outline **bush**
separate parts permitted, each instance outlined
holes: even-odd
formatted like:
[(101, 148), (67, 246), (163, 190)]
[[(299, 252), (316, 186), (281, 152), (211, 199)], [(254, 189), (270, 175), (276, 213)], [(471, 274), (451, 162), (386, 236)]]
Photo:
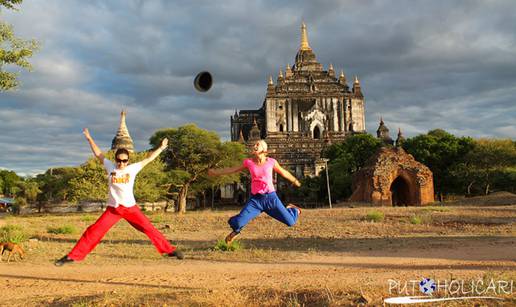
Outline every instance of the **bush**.
[(11, 242), (19, 244), (27, 240), (28, 236), (20, 225), (7, 225), (0, 228), (0, 241), (3, 242)]
[(225, 241), (226, 240), (218, 240), (217, 243), (213, 249), (216, 251), (237, 251), (243, 249), (244, 247), (242, 243), (240, 241), (236, 240), (232, 242), (228, 245)]
[(161, 223), (163, 222), (163, 214), (159, 214), (161, 215), (156, 215), (151, 218), (151, 222), (154, 224)]
[(71, 225), (63, 225), (65, 226), (57, 227), (49, 227), (47, 228), (47, 232), (53, 234), (72, 234), (76, 232), (76, 230), (75, 226)]
[(419, 225), (422, 224), (423, 220), (421, 217), (417, 216), (412, 216), (410, 219), (410, 223), (415, 225)]
[(380, 222), (384, 220), (384, 213), (379, 211), (374, 210), (367, 213), (366, 220), (372, 222)]
[(90, 215), (85, 215), (81, 217), (81, 221), (85, 222), (89, 222), (97, 220), (97, 217)]

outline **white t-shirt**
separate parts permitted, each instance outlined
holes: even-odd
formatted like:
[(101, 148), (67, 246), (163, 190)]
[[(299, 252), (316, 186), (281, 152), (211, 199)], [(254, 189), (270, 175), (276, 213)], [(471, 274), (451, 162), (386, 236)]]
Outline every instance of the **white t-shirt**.
[(112, 161), (104, 158), (104, 167), (107, 173), (109, 186), (108, 199), (107, 205), (117, 208), (120, 204), (125, 207), (133, 207), (136, 203), (133, 192), (133, 189), (136, 176), (143, 167), (142, 163), (140, 162), (129, 165), (122, 170), (116, 168)]

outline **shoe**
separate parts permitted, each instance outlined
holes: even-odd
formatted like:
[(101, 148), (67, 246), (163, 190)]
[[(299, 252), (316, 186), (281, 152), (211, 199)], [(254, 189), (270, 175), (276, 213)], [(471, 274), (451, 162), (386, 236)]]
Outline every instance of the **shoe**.
[(288, 209), (289, 208), (294, 208), (298, 210), (298, 216), (301, 215), (301, 208), (293, 204), (289, 204), (285, 207)]
[(225, 243), (228, 245), (232, 243), (239, 235), (240, 233), (233, 231), (225, 237)]
[(62, 266), (68, 263), (70, 263), (74, 262), (74, 260), (69, 258), (66, 254), (65, 256), (54, 262), (55, 266)]
[(184, 259), (184, 255), (182, 251), (176, 249), (176, 250), (172, 251), (174, 252), (168, 253), (169, 258), (170, 257), (175, 257), (180, 260)]

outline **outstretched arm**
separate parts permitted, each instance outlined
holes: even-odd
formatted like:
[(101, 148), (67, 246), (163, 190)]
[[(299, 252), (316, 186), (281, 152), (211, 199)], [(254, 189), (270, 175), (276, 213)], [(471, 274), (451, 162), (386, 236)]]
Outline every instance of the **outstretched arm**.
[(155, 159), (160, 155), (162, 151), (166, 149), (168, 145), (168, 139), (166, 138), (164, 138), (161, 142), (160, 146), (155, 150), (151, 152), (149, 156), (141, 161), (143, 167), (154, 160)]
[(96, 158), (98, 158), (102, 164), (104, 161), (104, 156), (102, 152), (96, 144), (90, 134), (88, 128), (84, 128), (83, 131), (83, 133), (88, 141), (92, 151)]
[(279, 174), (288, 180), (292, 182), (292, 184), (296, 186), (296, 187), (300, 187), (301, 185), (301, 184), (297, 178), (292, 175), (289, 171), (281, 167), (280, 164), (276, 161), (274, 166), (274, 170)]
[(239, 166), (225, 168), (221, 169), (209, 169), (208, 172), (208, 176), (215, 176), (226, 175), (236, 173), (243, 171), (246, 167), (243, 164)]

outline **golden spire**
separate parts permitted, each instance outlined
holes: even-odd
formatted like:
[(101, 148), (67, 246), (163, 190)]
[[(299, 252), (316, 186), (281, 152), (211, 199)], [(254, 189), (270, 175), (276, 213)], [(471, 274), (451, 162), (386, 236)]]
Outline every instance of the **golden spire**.
[(273, 85), (273, 81), (272, 76), (269, 76), (268, 85)]
[(119, 128), (115, 136), (112, 141), (112, 145), (111, 150), (115, 150), (119, 148), (125, 148), (132, 152), (134, 151), (134, 147), (133, 142), (128, 130), (126, 123), (126, 112), (127, 111), (123, 110), (121, 112)]
[(281, 69), (280, 69), (279, 73), (278, 78), (283, 78), (283, 73)]
[(124, 108), (121, 112), (120, 122), (118, 132), (117, 130), (117, 135), (119, 135), (125, 137), (130, 137), (127, 127), (126, 122), (126, 112)]
[(330, 71), (334, 71), (334, 67), (333, 67), (332, 63), (330, 63), (329, 68)]
[(340, 71), (340, 76), (338, 77), (342, 78), (346, 78), (345, 77), (343, 70)]
[(300, 50), (311, 50), (311, 47), (309, 46), (307, 33), (306, 26), (304, 22), (302, 22), (301, 29), (301, 41)]
[(355, 75), (354, 78), (354, 83), (356, 84), (360, 84), (358, 77), (358, 76)]

